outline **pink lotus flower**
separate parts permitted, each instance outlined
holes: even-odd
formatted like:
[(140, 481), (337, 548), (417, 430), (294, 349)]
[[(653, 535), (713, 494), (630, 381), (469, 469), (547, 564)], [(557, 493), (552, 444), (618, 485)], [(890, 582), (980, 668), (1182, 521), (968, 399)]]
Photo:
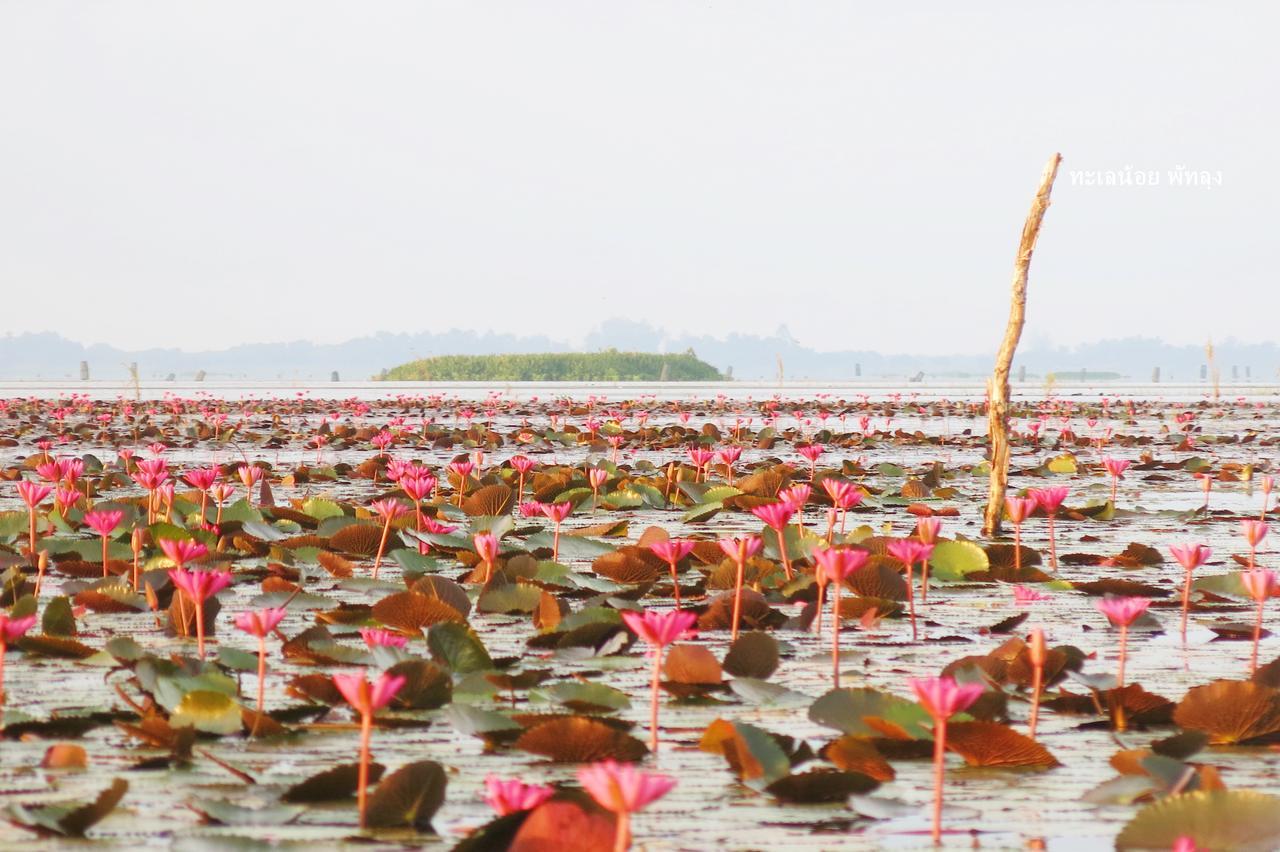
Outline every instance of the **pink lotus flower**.
[(38, 619), (33, 615), (13, 619), (8, 613), (0, 612), (0, 708), (4, 703), (5, 698), (4, 685), (4, 661), (8, 646), (22, 637), (32, 628)]
[(1185, 644), (1188, 619), (1190, 596), (1194, 570), (1207, 562), (1212, 554), (1212, 550), (1204, 544), (1181, 544), (1169, 546), (1169, 551), (1184, 569), (1185, 575), (1182, 597), (1181, 635)]
[(103, 577), (108, 576), (108, 545), (111, 534), (119, 525), (123, 519), (125, 513), (120, 510), (96, 510), (85, 513), (83, 520), (85, 525), (96, 532), (101, 537)]
[(784, 571), (789, 582), (794, 576), (786, 546), (785, 530), (796, 509), (790, 504), (783, 502), (779, 502), (751, 508), (751, 513), (776, 532), (776, 538), (779, 555), (783, 563)]
[(846, 481), (827, 477), (820, 482), (832, 502), (832, 507), (828, 511), (828, 527), (826, 537), (828, 545), (833, 541), (837, 514), (840, 519), (840, 533), (844, 533), (846, 525), (848, 511), (863, 501), (863, 493), (855, 484)]
[(763, 546), (763, 540), (758, 536), (746, 536), (739, 538), (722, 538), (718, 540), (718, 544), (723, 552), (736, 563), (735, 592), (731, 634), (733, 640), (738, 637), (741, 611), (741, 598), (744, 581), (746, 561), (760, 552)]
[(52, 491), (52, 487), (29, 480), (20, 480), (17, 485), (18, 493), (28, 508), (29, 532), (29, 551), (33, 558), (37, 552), (36, 543), (36, 507), (47, 498)]
[(203, 614), (205, 601), (230, 585), (232, 580), (229, 572), (217, 571), (189, 571), (180, 567), (168, 571), (169, 576), (175, 587), (188, 597), (194, 604), (196, 612), (195, 618), (197, 631), (198, 655), (203, 660), (205, 656), (204, 639), (205, 635)]
[[(923, 517), (917, 521), (916, 536), (923, 544), (932, 548), (936, 543), (943, 523), (939, 518)], [(931, 553), (925, 555), (922, 560), (922, 603), (926, 603), (929, 589), (929, 558)]]
[(238, 476), (246, 488), (248, 501), (251, 506), (253, 502), (253, 487), (264, 477), (264, 469), (256, 465), (242, 464), (237, 469)]
[(798, 512), (802, 510), (812, 494), (812, 486), (806, 483), (798, 483), (778, 492), (777, 498), (780, 502), (790, 505), (794, 511)]
[(714, 451), (700, 447), (691, 447), (687, 450), (687, 454), (695, 469), (695, 483), (705, 476), (705, 469), (710, 463), (714, 457)]
[(660, 613), (652, 610), (642, 612), (624, 611), (621, 615), (628, 628), (653, 647), (653, 663), (651, 688), (650, 750), (656, 754), (659, 748), (658, 703), (663, 648), (679, 639), (697, 623), (697, 614), (678, 610)]
[(235, 627), (258, 638), (258, 655), (256, 712), (249, 736), (256, 736), (264, 713), (265, 703), (266, 653), (266, 639), (276, 628), (286, 615), (286, 608), (268, 608), (255, 612), (242, 612), (234, 618)]
[(741, 456), (742, 452), (742, 448), (737, 446), (727, 446), (717, 451), (716, 455), (726, 467), (728, 484), (732, 486), (734, 483), (734, 466)]
[(1068, 489), (1065, 485), (1041, 489), (1035, 489), (1029, 492), (1046, 514), (1048, 520), (1051, 566), (1056, 571), (1058, 567), (1058, 562), (1056, 554), (1056, 543), (1055, 524), (1058, 511), (1068, 495)]
[(391, 526), (396, 519), (406, 514), (409, 510), (400, 501), (394, 498), (387, 498), (370, 504), (371, 509), (379, 516), (383, 518), (383, 526), (373, 568), (372, 577), (376, 580), (378, 576), (381, 561), (383, 557)]
[(500, 817), (515, 813), (532, 810), (554, 795), (554, 789), (548, 786), (527, 784), (517, 779), (502, 780), (498, 776), (491, 774), (485, 778), (486, 793), (484, 800), (495, 812)]
[(195, 469), (185, 474), (183, 478), (193, 487), (201, 492), (200, 518), (203, 523), (206, 519), (207, 504), (210, 489), (216, 484), (221, 474), (217, 467), (208, 467)]
[(194, 561), (208, 554), (208, 549), (206, 545), (191, 539), (175, 539), (161, 538), (158, 543), (162, 551), (175, 565), (179, 569), (185, 568), (186, 563)]
[(1241, 532), (1250, 547), (1250, 560), (1249, 564), (1251, 568), (1256, 566), (1256, 552), (1258, 546), (1266, 536), (1269, 529), (1268, 525), (1263, 521), (1251, 519), (1241, 520)]
[(611, 759), (578, 769), (578, 780), (596, 802), (616, 815), (616, 830), (614, 852), (625, 852), (630, 846), (630, 815), (641, 810), (650, 804), (666, 795), (676, 784), (676, 779), (668, 776), (647, 773), (630, 764), (619, 764)]
[(1262, 626), (1264, 604), (1268, 598), (1275, 595), (1280, 583), (1280, 579), (1275, 572), (1266, 569), (1254, 568), (1240, 574), (1240, 580), (1246, 591), (1257, 604), (1251, 661), (1251, 677), (1257, 672), (1258, 647)]
[(531, 500), (519, 504), (518, 511), (523, 518), (529, 519), (543, 516), (543, 511), (542, 507), (544, 504), (536, 500)]
[(1123, 688), (1127, 647), (1127, 636), (1129, 627), (1145, 612), (1151, 603), (1150, 599), (1139, 597), (1108, 597), (1095, 603), (1096, 608), (1105, 615), (1112, 624), (1120, 629), (1119, 659), (1117, 681), (1119, 687)]
[(491, 579), (494, 562), (499, 554), (499, 542), (497, 537), (490, 531), (476, 533), (473, 537), (473, 543), (475, 550), (485, 567), (485, 575), (483, 583), (487, 585)]
[(829, 547), (814, 550), (812, 555), (815, 565), (815, 576), (818, 582), (817, 610), (820, 616), (815, 629), (821, 630), (821, 613), (825, 588), (828, 583), (832, 584), (833, 614), (832, 652), (833, 682), (834, 688), (839, 688), (840, 680), (839, 664), (840, 656), (839, 636), (841, 627), (840, 594), (844, 582), (850, 575), (864, 567), (870, 557), (867, 551), (844, 547)]
[(927, 560), (932, 553), (934, 545), (911, 539), (902, 539), (890, 542), (887, 548), (889, 555), (901, 561), (906, 567), (906, 577), (908, 590), (910, 617), (913, 640), (918, 638), (917, 626), (914, 599), (914, 576), (913, 567), (915, 563)]
[(367, 795), (372, 725), (374, 714), (388, 705), (406, 682), (406, 677), (382, 673), (371, 685), (364, 671), (357, 674), (333, 674), (333, 682), (346, 700), (361, 717), (361, 735), (357, 791), (360, 826), (365, 828), (367, 821)]
[(264, 639), (272, 633), (287, 614), (287, 610), (282, 607), (279, 608), (267, 608), (257, 611), (238, 613), (233, 620), (237, 628), (258, 638)]
[(1015, 603), (1019, 605), (1026, 605), (1037, 602), (1048, 600), (1051, 597), (1025, 585), (1014, 585), (1012, 590), (1014, 595)]
[(797, 453), (810, 462), (810, 482), (816, 478), (816, 463), (826, 450), (822, 444), (815, 443), (802, 446), (796, 448)]
[(940, 843), (942, 807), (943, 802), (947, 721), (954, 715), (970, 707), (986, 690), (981, 684), (959, 684), (949, 676), (923, 679), (911, 679), (910, 685), (920, 704), (934, 721), (934, 800), (932, 833), (934, 844)]
[(457, 501), (457, 505), (460, 507), (465, 496), (468, 477), (475, 468), (474, 462), (465, 460), (463, 461), (455, 461), (448, 464), (446, 469), (458, 480)]
[(1104, 467), (1112, 479), (1111, 490), (1111, 502), (1114, 507), (1116, 503), (1118, 483), (1119, 479), (1123, 478), (1125, 471), (1131, 466), (1131, 462), (1127, 460), (1122, 460), (1106, 456), (1103, 460)]
[(553, 522), (554, 527), (553, 538), (553, 548), (552, 561), (558, 562), (558, 552), (562, 522), (573, 510), (573, 503), (566, 501), (558, 503), (539, 503), (541, 510), (546, 517)]
[(692, 553), (695, 546), (692, 541), (673, 539), (666, 539), (650, 544), (650, 550), (659, 558), (668, 564), (672, 577), (674, 599), (677, 610), (681, 608), (680, 588), (678, 579), (677, 564)]
[(407, 637), (389, 630), (377, 628), (366, 628), (359, 629), (360, 635), (370, 650), (380, 647), (390, 647), (402, 649), (407, 646)]
[(518, 503), (522, 497), (525, 480), (528, 473), (535, 466), (535, 462), (527, 456), (521, 455), (515, 455), (510, 460), (510, 464), (518, 473), (518, 488), (516, 498)]
[(1014, 526), (1015, 534), (1014, 552), (1015, 560), (1015, 572), (1021, 572), (1021, 527), (1026, 518), (1033, 514), (1038, 504), (1037, 500), (1033, 497), (1020, 497), (1012, 496), (1005, 499), (1005, 508), (1011, 522)]

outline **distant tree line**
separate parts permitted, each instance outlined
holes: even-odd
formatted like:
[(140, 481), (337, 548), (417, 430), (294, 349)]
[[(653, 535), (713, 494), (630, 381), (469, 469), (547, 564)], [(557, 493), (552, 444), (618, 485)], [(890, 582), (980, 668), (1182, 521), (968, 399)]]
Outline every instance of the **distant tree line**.
[(610, 350), (589, 353), (496, 354), (492, 355), (446, 355), (417, 360), (387, 370), (379, 379), (391, 381), (714, 381), (724, 378), (716, 368), (698, 359), (691, 351), (680, 354), (657, 354)]

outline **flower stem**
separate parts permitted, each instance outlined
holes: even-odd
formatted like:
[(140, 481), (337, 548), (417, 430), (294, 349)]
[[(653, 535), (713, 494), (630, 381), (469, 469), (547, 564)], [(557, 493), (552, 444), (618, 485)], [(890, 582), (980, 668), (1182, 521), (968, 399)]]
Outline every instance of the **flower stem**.
[(840, 685), (839, 654), (839, 635), (841, 623), (840, 606), (840, 588), (842, 584), (840, 580), (832, 580), (833, 588), (832, 595), (833, 607), (832, 650), (833, 678), (833, 686), (838, 689)]
[(370, 747), (372, 724), (372, 711), (361, 713), (361, 732), (357, 790), (359, 821), (360, 827), (364, 828), (366, 824), (367, 798), (367, 789), (369, 781)]
[(659, 749), (658, 719), (659, 715), (659, 695), (660, 675), (662, 659), (662, 650), (660, 646), (654, 648), (654, 662), (652, 674), (651, 689), (650, 726), (651, 730), (650, 743), (650, 750), (656, 755)]
[(621, 811), (616, 814), (615, 820), (616, 828), (615, 833), (614, 852), (626, 852), (630, 847), (630, 816), (628, 811)]
[(1265, 597), (1257, 602), (1256, 616), (1253, 637), (1253, 644), (1251, 656), (1251, 677), (1257, 672), (1258, 651), (1261, 631), (1262, 627), (1263, 612)]
[(1117, 683), (1118, 689), (1124, 686), (1128, 626), (1121, 623), (1120, 628), (1119, 659)]
[(256, 737), (259, 728), (259, 724), (264, 711), (266, 660), (266, 646), (265, 635), (259, 638), (258, 661), (258, 680), (256, 713), (250, 736)]
[(934, 733), (935, 744), (934, 751), (934, 792), (932, 838), (934, 845), (940, 844), (944, 786), (946, 726), (946, 719), (940, 719), (936, 721)]

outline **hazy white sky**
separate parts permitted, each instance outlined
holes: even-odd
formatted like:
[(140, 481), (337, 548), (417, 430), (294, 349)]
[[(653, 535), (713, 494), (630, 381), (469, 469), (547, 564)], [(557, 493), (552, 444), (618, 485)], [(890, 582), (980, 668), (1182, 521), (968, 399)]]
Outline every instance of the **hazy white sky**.
[[(0, 0), (0, 331), (55, 330), (86, 342), (202, 348), (265, 340), (338, 340), (373, 332), (469, 327), (578, 337), (601, 317), (630, 316), (684, 332), (770, 332), (781, 323), (811, 346), (930, 352), (992, 349), (1003, 325), (1015, 243), (1043, 163), (1057, 149), (1066, 157), (1032, 273), (1028, 336), (1069, 343), (1143, 332), (1178, 342), (1269, 339), (1279, 307), (1277, 232), (1277, 5), (1269, 2), (883, 3), (829, 2), (374, 2), (147, 2)], [(1159, 174), (1159, 187), (1073, 183), (1072, 173), (1127, 168)], [(1210, 188), (1169, 185), (1177, 166), (1221, 176)]]

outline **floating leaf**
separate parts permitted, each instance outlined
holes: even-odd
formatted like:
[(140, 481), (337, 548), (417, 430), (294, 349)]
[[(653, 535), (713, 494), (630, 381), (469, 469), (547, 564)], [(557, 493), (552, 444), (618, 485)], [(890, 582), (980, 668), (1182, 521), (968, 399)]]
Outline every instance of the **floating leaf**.
[(124, 779), (114, 779), (110, 787), (100, 793), (93, 802), (84, 804), (68, 803), (29, 808), (19, 805), (11, 806), (10, 811), (15, 821), (44, 835), (60, 835), (68, 837), (84, 837), (87, 830), (111, 813), (124, 796), (130, 786)]
[(766, 681), (776, 671), (779, 661), (779, 650), (777, 641), (771, 635), (758, 631), (748, 631), (741, 634), (731, 645), (724, 659), (724, 670), (735, 677), (748, 677)]
[(897, 696), (870, 688), (832, 689), (815, 701), (809, 710), (809, 718), (816, 723), (839, 730), (844, 733), (865, 736), (878, 736), (885, 732), (883, 724), (874, 724), (879, 720), (885, 720), (899, 727), (907, 736), (915, 738), (931, 738), (932, 723), (928, 714), (917, 704)]
[(950, 722), (947, 727), (947, 747), (961, 755), (969, 765), (989, 767), (1041, 767), (1046, 768), (1058, 765), (1056, 758), (1038, 742), (1004, 725), (991, 722)]
[(1163, 799), (1140, 810), (1121, 831), (1116, 840), (1118, 850), (1170, 849), (1181, 836), (1191, 837), (1197, 849), (1264, 850), (1280, 847), (1280, 797), (1244, 790), (1192, 792)]
[(517, 749), (546, 757), (557, 763), (588, 763), (608, 759), (631, 762), (642, 759), (649, 752), (643, 742), (597, 719), (579, 716), (572, 716), (553, 719), (530, 728), (514, 742)]
[(1209, 734), (1211, 744), (1247, 743), (1254, 741), (1280, 741), (1280, 691), (1257, 683), (1242, 681), (1218, 680), (1189, 690), (1174, 711), (1173, 720), (1185, 729), (1202, 731)]
[(586, 802), (568, 801), (554, 797), (538, 806), (525, 817), (509, 846), (494, 846), (493, 849), (503, 848), (511, 852), (596, 852), (614, 848), (615, 818)]
[[(313, 803), (350, 800), (357, 793), (359, 764), (351, 763), (338, 765), (312, 776), (288, 789), (281, 797), (283, 801), (291, 803)], [(369, 783), (376, 783), (386, 769), (383, 765), (376, 763), (369, 763)]]
[(387, 596), (375, 603), (372, 608), (372, 616), (384, 625), (407, 631), (416, 631), (422, 628), (443, 623), (465, 621), (464, 615), (439, 598), (426, 595), (416, 591), (406, 591)]
[(442, 766), (434, 761), (421, 761), (405, 765), (384, 779), (368, 797), (367, 825), (372, 828), (389, 828), (407, 826), (419, 831), (432, 831), (431, 820), (445, 800), (447, 777)]
[(811, 804), (844, 802), (850, 795), (867, 793), (877, 788), (881, 782), (863, 773), (827, 768), (815, 768), (803, 773), (788, 775), (775, 781), (764, 788), (766, 792), (785, 803)]
[(196, 689), (186, 693), (170, 717), (170, 723), (174, 728), (191, 727), (198, 731), (215, 734), (229, 734), (242, 730), (241, 709), (231, 697), (221, 692)]
[(742, 781), (759, 781), (762, 785), (767, 785), (789, 773), (791, 766), (788, 756), (773, 735), (762, 729), (746, 723), (737, 723), (718, 718), (708, 726), (699, 744), (701, 750), (723, 756), (736, 776)]
[(445, 622), (433, 626), (428, 633), (428, 647), (433, 658), (442, 663), (454, 672), (461, 674), (493, 668), (494, 664), (483, 644), (470, 628), (465, 624), (452, 622)]

